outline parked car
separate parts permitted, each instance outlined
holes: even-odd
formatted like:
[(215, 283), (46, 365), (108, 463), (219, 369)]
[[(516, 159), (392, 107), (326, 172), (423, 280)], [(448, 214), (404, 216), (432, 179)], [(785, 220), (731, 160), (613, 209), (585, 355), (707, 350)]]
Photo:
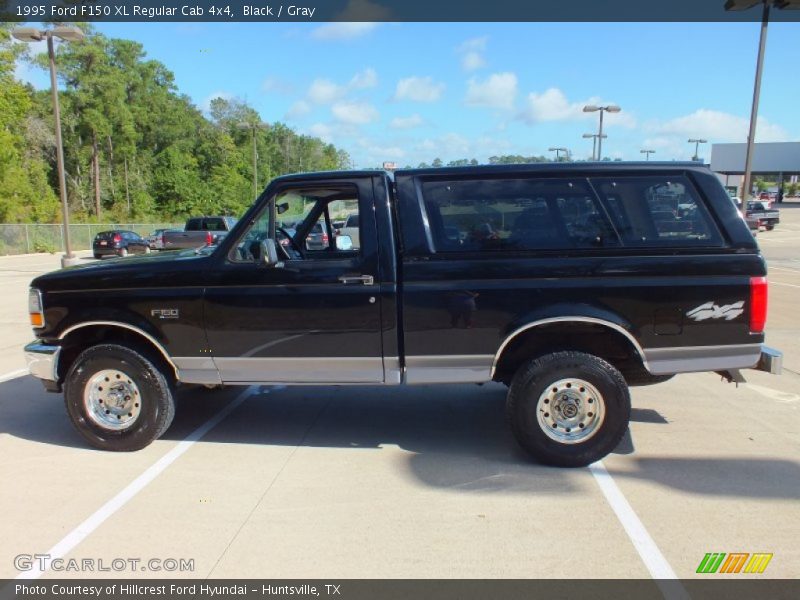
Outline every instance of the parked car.
[(338, 231), (338, 235), (349, 236), (352, 242), (352, 248), (356, 249), (360, 248), (359, 225), (359, 213), (352, 213), (347, 216), (341, 228)]
[[(37, 340), (25, 348), (30, 371), (52, 391), (63, 391), (70, 419), (88, 444), (111, 451), (140, 450), (167, 431), (174, 414), (176, 384), (417, 385), (499, 382), (509, 386), (505, 413), (518, 444), (539, 462), (566, 467), (586, 466), (614, 450), (628, 429), (632, 386), (657, 384), (683, 372), (714, 372), (731, 381), (743, 381), (743, 369), (780, 373), (782, 354), (764, 345), (767, 310), (766, 263), (744, 221), (738, 217), (716, 174), (693, 163), (581, 163), (577, 162), (385, 171), (346, 171), (290, 175), (275, 179), (221, 244), (198, 253), (166, 253), (137, 260), (93, 264), (41, 275), (32, 281), (28, 307)], [(308, 224), (320, 221), (336, 198), (357, 193), (360, 214), (375, 216), (360, 222), (360, 250), (348, 249), (345, 235), (324, 252), (307, 250)], [(290, 245), (276, 244), (268, 221), (275, 201), (290, 192), (311, 204)], [(662, 197), (686, 206), (683, 211), (663, 212)], [(471, 232), (456, 243), (447, 227)]]
[(771, 208), (762, 201), (750, 201), (747, 206), (746, 215), (747, 217), (758, 220), (760, 226), (762, 226), (768, 231), (773, 230), (780, 221), (780, 210)]
[(751, 233), (754, 237), (757, 236), (760, 229), (761, 224), (758, 218), (747, 215), (743, 212), (741, 199), (737, 197), (732, 197), (731, 199), (736, 208), (737, 215), (744, 221), (745, 221)]
[(181, 231), (178, 229), (161, 228), (153, 231), (146, 239), (151, 250), (160, 250), (164, 248), (163, 243), (163, 233), (169, 231)]
[(123, 230), (113, 230), (98, 233), (94, 238), (92, 247), (94, 258), (98, 259), (104, 256), (113, 255), (123, 257), (127, 256), (128, 254), (149, 253), (150, 249), (148, 242), (136, 233), (131, 231)]
[(164, 249), (166, 250), (196, 248), (206, 245), (218, 244), (238, 221), (233, 217), (217, 216), (215, 217), (201, 217), (189, 218), (183, 231), (165, 231), (162, 236)]

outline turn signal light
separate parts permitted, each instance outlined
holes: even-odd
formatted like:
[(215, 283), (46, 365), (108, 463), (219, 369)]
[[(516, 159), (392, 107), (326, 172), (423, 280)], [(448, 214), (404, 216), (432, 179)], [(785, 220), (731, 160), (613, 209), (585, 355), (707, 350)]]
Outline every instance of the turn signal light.
[(750, 333), (764, 333), (767, 316), (768, 294), (768, 285), (766, 277), (752, 277), (750, 280)]
[(44, 316), (41, 295), (38, 289), (30, 289), (28, 299), (30, 323), (35, 328), (40, 328), (44, 327)]

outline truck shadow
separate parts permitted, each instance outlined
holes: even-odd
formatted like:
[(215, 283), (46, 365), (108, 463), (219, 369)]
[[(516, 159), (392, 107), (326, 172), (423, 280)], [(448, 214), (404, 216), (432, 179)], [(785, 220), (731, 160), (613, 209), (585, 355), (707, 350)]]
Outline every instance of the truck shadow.
[[(431, 487), (485, 493), (546, 493), (561, 494), (584, 491), (593, 485), (586, 470), (555, 469), (534, 464), (517, 446), (504, 420), (505, 387), (494, 384), (485, 385), (419, 386), (402, 388), (366, 387), (297, 387), (256, 389), (239, 407), (201, 439), (204, 444), (236, 444), (338, 448), (348, 451), (382, 451), (393, 446), (408, 452), (396, 464), (405, 466), (410, 476)], [(634, 454), (608, 461), (607, 467), (618, 481), (634, 478), (701, 495), (800, 499), (800, 464), (791, 460), (744, 457), (715, 458), (704, 457), (640, 456)], [(0, 383), (0, 433), (37, 443), (84, 449), (88, 448), (67, 419), (61, 395), (45, 393), (34, 378), (24, 377)], [(199, 387), (178, 392), (176, 420), (163, 439), (181, 441), (239, 395), (246, 392), (244, 387), (210, 391)], [(636, 408), (631, 420), (656, 424), (668, 422), (654, 409)], [(632, 438), (627, 434), (614, 454), (628, 455), (633, 452)]]

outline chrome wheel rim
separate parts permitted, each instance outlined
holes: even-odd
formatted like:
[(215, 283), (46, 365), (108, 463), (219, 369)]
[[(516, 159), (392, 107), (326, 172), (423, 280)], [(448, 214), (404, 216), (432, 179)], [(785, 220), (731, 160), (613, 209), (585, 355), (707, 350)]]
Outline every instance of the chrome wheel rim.
[(548, 437), (560, 443), (571, 444), (583, 442), (594, 436), (599, 430), (603, 422), (605, 410), (603, 397), (594, 386), (587, 381), (575, 378), (569, 378), (556, 381), (547, 386), (539, 398), (536, 409), (538, 422), (541, 428)]
[(86, 384), (84, 391), (84, 401), (87, 415), (92, 422), (103, 428), (113, 430), (120, 430), (130, 427), (139, 417), (141, 410), (141, 399), (138, 387), (130, 376), (117, 369), (105, 369), (92, 376)]

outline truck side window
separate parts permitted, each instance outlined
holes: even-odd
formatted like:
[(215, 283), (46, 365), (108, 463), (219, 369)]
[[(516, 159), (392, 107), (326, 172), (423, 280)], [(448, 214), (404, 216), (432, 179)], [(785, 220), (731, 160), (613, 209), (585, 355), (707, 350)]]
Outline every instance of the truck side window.
[(599, 248), (619, 245), (619, 241), (596, 197), (585, 179), (492, 179), (445, 181), (437, 180), (422, 182), (422, 192), (426, 210), (437, 252), (460, 251), (490, 251), (541, 250), (572, 248)]
[[(332, 224), (336, 220), (345, 222), (358, 215), (358, 195), (354, 186), (344, 185), (291, 189), (278, 193), (273, 200), (278, 208), (275, 227), (276, 240), (287, 260), (299, 260), (337, 258), (358, 254), (359, 226), (335, 230)], [(238, 241), (231, 255), (231, 260), (245, 262), (254, 260), (260, 251), (260, 243), (270, 235), (269, 218), (269, 205), (268, 203)]]
[(628, 246), (691, 245), (722, 246), (722, 239), (711, 217), (688, 179), (681, 176), (669, 176), (649, 177), (624, 177), (592, 179), (592, 183), (605, 203), (624, 244)]

